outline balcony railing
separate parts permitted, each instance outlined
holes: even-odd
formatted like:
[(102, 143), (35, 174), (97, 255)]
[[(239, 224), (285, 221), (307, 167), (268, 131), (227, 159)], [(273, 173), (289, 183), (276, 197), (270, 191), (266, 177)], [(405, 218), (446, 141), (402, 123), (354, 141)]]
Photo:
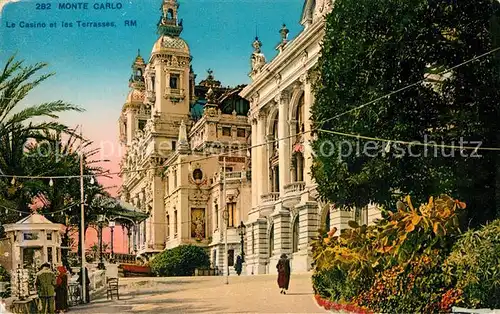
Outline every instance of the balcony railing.
[(304, 190), (305, 188), (305, 182), (299, 181), (298, 182), (294, 182), (286, 185), (284, 186), (285, 194), (285, 195), (292, 194), (296, 194)]
[(261, 199), (262, 203), (265, 203), (277, 201), (279, 199), (280, 193), (278, 192), (272, 192), (267, 194), (261, 195)]
[(240, 179), (242, 176), (241, 172), (230, 172), (226, 173), (226, 179)]

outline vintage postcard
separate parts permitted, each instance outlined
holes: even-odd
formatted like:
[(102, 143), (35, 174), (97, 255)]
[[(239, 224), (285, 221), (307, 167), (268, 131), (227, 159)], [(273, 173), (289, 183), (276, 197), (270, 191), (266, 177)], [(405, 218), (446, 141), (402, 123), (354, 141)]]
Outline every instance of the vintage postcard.
[(494, 0), (43, 0), (0, 0), (0, 313), (262, 313), (494, 313), (500, 306), (500, 239), (500, 1)]

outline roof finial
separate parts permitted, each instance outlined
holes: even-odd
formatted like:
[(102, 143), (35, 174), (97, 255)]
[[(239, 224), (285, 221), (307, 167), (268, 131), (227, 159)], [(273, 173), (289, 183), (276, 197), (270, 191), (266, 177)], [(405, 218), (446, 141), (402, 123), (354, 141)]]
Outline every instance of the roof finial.
[(280, 31), (280, 33), (282, 41), (283, 44), (287, 43), (288, 39), (289, 30), (287, 28), (285, 23), (283, 23), (283, 25)]
[(138, 49), (138, 56), (140, 56), (140, 49)]

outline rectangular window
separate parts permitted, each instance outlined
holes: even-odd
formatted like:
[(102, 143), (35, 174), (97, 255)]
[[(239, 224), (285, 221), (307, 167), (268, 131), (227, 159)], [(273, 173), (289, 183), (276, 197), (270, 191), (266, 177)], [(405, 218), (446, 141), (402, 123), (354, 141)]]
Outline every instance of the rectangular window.
[(215, 229), (218, 229), (219, 220), (218, 211), (218, 204), (215, 204), (214, 207), (215, 223)]
[(51, 241), (52, 239), (52, 232), (47, 232), (47, 240)]
[(178, 214), (176, 210), (174, 212), (174, 237), (177, 237), (178, 229)]
[(178, 188), (177, 187), (177, 170), (175, 170), (174, 173), (173, 177), (174, 181), (174, 189)]
[(52, 247), (48, 247), (47, 250), (47, 259), (48, 263), (52, 266), (53, 262)]
[(176, 141), (172, 141), (172, 151), (175, 151), (176, 149)]
[(237, 137), (242, 137), (242, 138), (246, 137), (246, 130), (241, 128), (238, 128), (237, 131)]
[(225, 136), (231, 136), (231, 128), (229, 127), (222, 127), (222, 135)]
[(177, 74), (171, 74), (170, 77), (170, 88), (173, 89), (179, 89), (179, 75)]
[(253, 230), (253, 227), (251, 231), (252, 233), (251, 232), (252, 238), (252, 254), (255, 254), (255, 238)]
[(169, 181), (170, 177), (168, 176), (167, 176), (165, 181), (166, 183), (166, 190), (165, 188), (166, 192), (167, 197), (169, 194)]
[(166, 235), (167, 237), (167, 241), (170, 237), (170, 218), (168, 214), (166, 218), (167, 230)]
[(228, 222), (228, 227), (235, 227), (236, 223), (236, 203), (234, 202), (232, 203), (228, 203), (227, 205), (228, 215), (229, 213)]
[(38, 238), (38, 234), (36, 233), (24, 233), (23, 236), (24, 240), (37, 240)]
[(234, 266), (234, 250), (228, 250), (228, 266)]
[(155, 76), (153, 76), (151, 78), (152, 90), (154, 93), (155, 89)]
[(145, 127), (146, 123), (146, 120), (139, 120), (138, 126), (139, 130), (143, 131)]

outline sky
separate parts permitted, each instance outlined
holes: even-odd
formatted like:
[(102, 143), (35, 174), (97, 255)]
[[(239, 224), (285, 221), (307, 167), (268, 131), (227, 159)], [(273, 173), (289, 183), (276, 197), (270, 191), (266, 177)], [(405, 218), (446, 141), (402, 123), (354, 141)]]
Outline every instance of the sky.
[[(106, 2), (79, 0), (53, 1), (16, 1), (3, 5), (4, 0), (0, 0), (0, 67), (13, 54), (28, 64), (48, 62), (45, 73), (56, 74), (34, 90), (20, 105), (28, 105), (57, 100), (62, 100), (85, 108), (85, 113), (66, 113), (61, 116), (61, 121), (71, 127), (82, 126), (84, 136), (93, 141), (95, 147), (100, 147), (102, 159), (111, 160), (101, 165), (113, 172), (119, 171), (118, 163), (122, 154), (118, 142), (118, 117), (129, 90), (128, 82), (131, 72), (131, 66), (139, 48), (145, 60), (149, 58), (153, 44), (157, 40), (156, 25), (160, 17), (161, 0), (136, 0), (107, 2), (123, 8), (94, 9), (94, 5)], [(181, 36), (189, 45), (193, 59), (192, 64), (198, 82), (206, 77), (206, 70), (210, 68), (214, 71), (215, 78), (227, 87), (249, 83), (250, 59), (254, 39), (257, 34), (263, 44), (262, 50), (269, 62), (277, 53), (275, 48), (280, 40), (279, 30), (284, 22), (290, 31), (289, 38), (295, 37), (301, 30), (300, 20), (303, 0), (180, 0), (179, 17), (183, 19), (184, 29)], [(98, 28), (79, 28), (76, 21), (95, 22), (115, 22), (116, 27)], [(59, 3), (87, 3), (89, 9), (63, 10), (59, 9)], [(100, 180), (113, 193), (117, 192), (115, 186), (120, 185), (120, 179), (115, 175), (111, 180)], [(45, 23), (46, 27), (31, 28), (21, 27), (21, 23)], [(136, 21), (136, 26), (124, 26), (127, 20)], [(72, 23), (73, 27), (63, 27), (64, 22)], [(56, 27), (49, 27), (52, 22)]]

